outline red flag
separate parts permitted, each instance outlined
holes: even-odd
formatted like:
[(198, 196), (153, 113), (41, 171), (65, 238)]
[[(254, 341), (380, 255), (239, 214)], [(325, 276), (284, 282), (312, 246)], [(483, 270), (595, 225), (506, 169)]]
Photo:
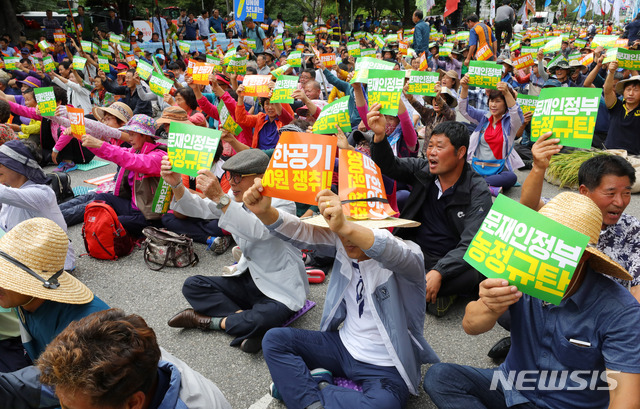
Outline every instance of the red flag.
[(443, 16), (446, 17), (456, 11), (458, 7), (459, 0), (447, 0)]

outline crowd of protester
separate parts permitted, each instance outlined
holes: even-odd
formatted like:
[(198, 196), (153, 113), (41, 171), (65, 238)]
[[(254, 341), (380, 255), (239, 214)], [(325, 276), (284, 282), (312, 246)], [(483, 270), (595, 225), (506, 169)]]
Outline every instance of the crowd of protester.
[[(388, 19), (358, 17), (350, 31), (346, 20), (335, 16), (292, 26), (281, 14), (262, 22), (182, 9), (176, 22), (151, 16), (153, 52), (148, 51), (142, 34), (124, 26), (113, 10), (106, 25), (94, 25), (82, 7), (62, 26), (48, 14), (39, 38), (0, 37), (0, 204), (0, 269), (0, 407), (137, 408), (230, 408), (217, 386), (162, 349), (142, 317), (111, 308), (72, 275), (76, 267), (74, 249), (65, 232), (68, 226), (83, 223), (85, 207), (96, 200), (108, 204), (130, 237), (140, 238), (145, 227), (165, 228), (208, 245), (218, 255), (230, 250), (238, 263), (212, 275), (188, 277), (181, 291), (191, 307), (168, 319), (169, 327), (227, 332), (242, 351), (253, 354), (262, 350), (273, 380), (270, 393), (291, 408), (376, 407), (402, 408), (422, 387), (439, 408), (486, 407), (638, 407), (640, 403), (640, 335), (632, 323), (640, 319), (640, 221), (626, 213), (637, 172), (627, 159), (640, 154), (640, 75), (605, 58), (608, 47), (593, 42), (596, 34), (619, 35), (622, 47), (637, 51), (640, 16), (624, 27), (565, 24), (529, 27), (504, 0), (493, 25), (469, 14), (458, 34), (439, 18), (426, 19), (420, 9), (413, 13), (414, 28), (391, 32)], [(263, 195), (262, 178), (282, 132), (310, 133), (326, 105), (346, 96), (352, 133), (336, 132), (339, 150), (356, 150), (371, 158), (382, 172), (387, 199), (399, 216), (362, 223), (345, 218), (334, 174), (332, 189), (319, 192), (316, 207)], [(521, 292), (505, 280), (488, 279), (462, 259), (498, 194), (521, 184), (521, 203), (590, 238), (560, 306), (553, 306)], [(531, 141), (532, 112), (524, 113), (517, 98), (555, 87), (602, 88), (592, 147), (617, 154), (598, 155), (579, 166), (579, 192), (542, 198), (544, 177), (552, 157), (563, 149), (551, 131)], [(426, 312), (442, 318), (460, 298), (468, 301), (462, 326), (469, 335), (487, 332), (498, 323), (512, 333), (488, 352), (496, 359), (506, 359), (497, 369), (482, 369), (441, 362), (423, 336)], [(397, 115), (382, 115), (380, 104), (369, 104), (367, 81), (353, 81), (363, 49), (399, 70), (439, 72), (434, 95), (425, 97), (402, 90)], [(167, 136), (172, 122), (220, 130), (223, 136), (213, 163), (195, 178), (175, 173), (167, 153)], [(46, 165), (67, 173), (96, 157), (118, 165), (115, 178), (98, 189), (59, 204), (43, 170)], [(555, 390), (493, 388), (494, 374), (531, 371), (595, 371), (592, 387), (579, 389), (575, 378)], [(306, 266), (322, 267), (331, 272), (320, 331), (280, 327), (303, 307), (309, 292)], [(249, 96), (243, 83), (248, 75), (268, 75), (282, 67), (281, 73), (300, 78), (291, 105)], [(469, 62), (479, 59), (494, 61), (502, 67), (501, 80), (493, 90), (470, 86)], [(564, 35), (559, 51), (536, 50), (532, 67), (518, 68), (514, 62), (532, 42)], [(170, 91), (159, 96), (135, 67), (144, 61), (172, 83)], [(173, 189), (170, 212), (158, 214), (151, 204), (161, 178)], [(52, 87), (56, 107), (55, 116), (42, 116), (34, 94), (42, 87)], [(192, 64), (209, 62), (212, 56), (221, 62), (204, 86), (193, 82)], [(72, 136), (69, 107), (84, 109), (86, 135)], [(505, 165), (495, 172), (478, 172), (472, 163), (500, 161)], [(246, 72), (239, 72), (228, 64), (228, 55), (246, 60)], [(230, 116), (240, 129), (237, 135), (222, 127), (221, 116)], [(289, 66), (287, 59), (294, 51), (302, 51), (301, 67)], [(335, 64), (323, 64), (319, 55), (335, 54)], [(334, 377), (347, 378), (351, 387), (334, 385)], [(433, 364), (421, 380), (421, 365)], [(520, 182), (517, 170), (531, 170)], [(227, 50), (215, 44), (225, 36)], [(193, 42), (188, 52), (181, 45)]]

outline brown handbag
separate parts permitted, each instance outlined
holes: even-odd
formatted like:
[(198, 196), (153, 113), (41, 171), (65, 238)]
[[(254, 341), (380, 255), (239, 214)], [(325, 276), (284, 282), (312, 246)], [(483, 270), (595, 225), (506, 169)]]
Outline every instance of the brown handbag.
[(158, 271), (166, 266), (171, 267), (182, 267), (195, 266), (199, 260), (197, 255), (194, 251), (193, 240), (185, 235), (181, 235), (164, 229), (160, 229), (153, 227), (145, 227), (142, 232), (146, 237), (143, 247), (143, 254), (146, 265), (152, 270)]

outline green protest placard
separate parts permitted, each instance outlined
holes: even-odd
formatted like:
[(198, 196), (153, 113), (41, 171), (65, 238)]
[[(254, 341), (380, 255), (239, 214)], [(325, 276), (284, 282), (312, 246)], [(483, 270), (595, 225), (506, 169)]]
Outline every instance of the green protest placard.
[(228, 131), (237, 136), (242, 132), (242, 128), (237, 124), (231, 116), (225, 104), (221, 101), (218, 105), (219, 118), (220, 128)]
[(331, 47), (334, 48), (339, 48), (340, 44), (338, 41), (331, 41), (330, 44)]
[(489, 211), (481, 226), (468, 248), (463, 259), (487, 278), (498, 278), (507, 280), (510, 285), (515, 285), (520, 292), (559, 306), (583, 252), (589, 241), (589, 237), (573, 230), (503, 195), (499, 195)]
[(169, 93), (173, 85), (172, 81), (166, 77), (155, 72), (152, 72), (151, 77), (150, 75), (149, 82), (150, 90), (157, 95), (161, 97)]
[(286, 38), (284, 38), (283, 42), (286, 47), (290, 48), (292, 44), (292, 39), (288, 37)]
[(188, 54), (190, 50), (191, 44), (185, 41), (178, 41), (178, 46), (180, 51), (184, 54)]
[(125, 53), (129, 53), (131, 50), (131, 44), (128, 42), (120, 42), (120, 45), (119, 43), (121, 50)]
[(216, 72), (222, 72), (223, 70), (222, 66), (222, 62), (220, 59), (210, 55), (206, 55), (206, 62), (207, 64), (211, 64), (214, 66), (213, 71)]
[(152, 212), (160, 214), (164, 214), (168, 212), (169, 208), (173, 195), (172, 189), (168, 183), (162, 178), (161, 178), (157, 187), (152, 204)]
[(221, 136), (221, 131), (194, 125), (172, 122), (170, 125), (168, 139), (168, 154), (174, 172), (194, 177), (198, 176), (197, 172), (201, 169), (210, 169), (213, 163), (214, 158)]
[(469, 38), (469, 31), (463, 31), (456, 34), (456, 40), (461, 41), (467, 41)]
[(56, 106), (57, 108), (53, 87), (43, 87), (39, 88), (34, 88), (34, 93), (40, 114), (40, 115), (50, 117), (55, 116)]
[(554, 38), (543, 46), (542, 49), (544, 53), (556, 52), (561, 50), (561, 46), (563, 41), (565, 40), (565, 36), (559, 36)]
[(616, 40), (618, 40), (618, 35), (606, 35), (598, 34), (594, 36), (594, 37), (591, 43), (591, 48), (594, 48), (598, 46), (601, 46), (606, 49), (612, 48), (616, 48)]
[(47, 56), (43, 58), (43, 64), (45, 73), (46, 72), (50, 72), (55, 70), (55, 64), (53, 59), (51, 56)]
[(88, 41), (81, 41), (81, 46), (82, 50), (86, 53), (90, 53), (94, 51), (93, 50), (94, 46), (92, 42)]
[(256, 50), (257, 46), (256, 44), (256, 40), (247, 39), (247, 44), (248, 48), (252, 50)]
[(524, 46), (522, 47), (521, 48), (521, 55), (530, 54), (534, 54), (534, 56), (537, 55), (538, 49), (538, 47)]
[(248, 58), (239, 56), (234, 56), (236, 57), (232, 57), (230, 62), (229, 63), (227, 70), (228, 73), (234, 72), (237, 74), (242, 75), (246, 75), (247, 59)]
[(235, 54), (235, 49), (230, 49), (224, 54), (223, 61), (223, 65), (228, 65), (233, 57), (237, 54)]
[(314, 44), (315, 40), (315, 35), (311, 33), (307, 33), (306, 35), (305, 33), (305, 43), (310, 44)]
[(86, 65), (87, 59), (79, 56), (74, 56), (73, 59), (73, 69), (82, 71)]
[(588, 149), (590, 149), (602, 90), (598, 88), (559, 87), (561, 88), (546, 88), (541, 91), (531, 124), (531, 140), (535, 141), (543, 134), (549, 131), (553, 131), (553, 138), (560, 138), (560, 145)]
[(285, 64), (271, 71), (271, 73), (276, 79), (283, 75), (289, 68), (292, 68), (287, 64)]
[(570, 62), (579, 60), (582, 56), (581, 52), (575, 51), (573, 52), (572, 52), (568, 55), (567, 60)]
[(544, 46), (547, 41), (548, 40), (544, 37), (535, 37), (537, 38), (532, 38), (530, 43), (532, 47), (537, 48)]
[(367, 48), (369, 49), (361, 49), (360, 54), (361, 57), (371, 56), (375, 57), (376, 53), (376, 50), (372, 48)]
[(355, 41), (357, 42), (351, 42), (347, 43), (347, 47), (348, 53), (349, 56), (360, 57), (361, 55), (360, 46), (359, 42)]
[(380, 113), (387, 115), (395, 116), (398, 112), (400, 96), (404, 85), (405, 72), (397, 70), (389, 70), (369, 69), (367, 84), (368, 86), (368, 102), (370, 107), (377, 103), (380, 103)]
[(439, 48), (439, 56), (442, 57), (448, 57), (450, 56), (453, 49), (453, 43), (445, 43), (440, 47)]
[(117, 35), (113, 33), (111, 33), (109, 39), (109, 41), (113, 42), (114, 44), (118, 44), (123, 41), (123, 36), (121, 35)]
[(519, 40), (514, 42), (510, 45), (510, 50), (513, 51), (514, 51), (521, 47), (521, 43)]
[(408, 94), (417, 95), (436, 96), (435, 88), (435, 84), (439, 82), (439, 77), (440, 75), (436, 72), (412, 71), (411, 72), (408, 83)]
[(352, 79), (350, 82), (351, 84), (358, 83), (366, 83), (368, 76), (368, 71), (372, 69), (388, 70), (392, 70), (395, 66), (395, 62), (389, 62), (370, 57), (362, 57), (357, 59), (355, 66), (355, 71)]
[(98, 56), (98, 61), (99, 69), (105, 72), (106, 73), (110, 71), (109, 61), (107, 58), (99, 57)]
[(397, 42), (398, 40), (398, 35), (396, 34), (390, 34), (385, 37), (385, 41), (386, 43), (390, 43)]
[(517, 102), (520, 106), (523, 113), (535, 111), (537, 104), (538, 98), (537, 96), (533, 96), (521, 94), (517, 94)]
[(365, 32), (359, 31), (355, 33), (354, 34), (354, 38), (357, 40), (359, 40), (365, 37)]
[(291, 67), (301, 67), (302, 56), (302, 52), (300, 51), (293, 51), (287, 58), (286, 63)]
[(108, 52), (109, 52), (109, 41), (107, 40), (101, 40), (101, 51)]
[(468, 75), (469, 73), (469, 86), (475, 86), (488, 89), (497, 89), (497, 83), (500, 82), (502, 73), (502, 65), (493, 62), (479, 61), (470, 61)]
[(136, 69), (136, 71), (141, 78), (146, 81), (150, 79), (149, 78), (154, 70), (154, 67), (150, 64), (142, 60), (139, 60)]
[(345, 132), (350, 132), (352, 129), (348, 110), (349, 96), (346, 96), (324, 106), (312, 129), (312, 132), (318, 134), (335, 134), (337, 131), (337, 127), (339, 127)]
[(292, 92), (297, 89), (299, 77), (295, 76), (282, 75), (277, 78), (275, 87), (272, 92), (272, 97), (270, 98), (270, 102), (275, 103), (293, 103), (294, 99), (292, 96)]
[(20, 58), (18, 57), (4, 57), (5, 69), (8, 70), (18, 70), (17, 65), (19, 62)]
[(550, 68), (556, 65), (561, 61), (566, 61), (566, 60), (561, 52), (551, 60), (548, 62), (547, 67)]
[(574, 44), (578, 49), (583, 48), (586, 46), (587, 41), (588, 40), (579, 38), (574, 40)]
[(619, 68), (622, 68), (632, 70), (640, 70), (640, 51), (636, 50), (629, 50), (622, 48), (618, 48), (616, 49), (612, 49), (607, 52), (607, 57), (609, 57), (609, 53), (615, 54), (617, 60)]
[(384, 40), (381, 35), (375, 35), (374, 37), (374, 41), (375, 45), (379, 48), (383, 48), (385, 44)]

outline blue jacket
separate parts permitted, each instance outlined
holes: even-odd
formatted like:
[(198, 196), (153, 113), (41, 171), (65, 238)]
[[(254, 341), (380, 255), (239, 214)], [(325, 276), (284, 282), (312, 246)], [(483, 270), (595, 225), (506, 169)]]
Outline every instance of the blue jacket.
[(429, 43), (430, 29), (429, 24), (421, 20), (415, 25), (413, 43), (413, 48), (418, 56), (420, 56), (422, 52), (428, 51), (429, 47)]
[(352, 128), (356, 129), (359, 124), (361, 119), (356, 107), (354, 91), (352, 86), (347, 82), (339, 79), (334, 75), (328, 69), (324, 69), (323, 73), (328, 82), (338, 89), (340, 91), (344, 93), (350, 97), (348, 105), (348, 109)]
[(640, 20), (635, 20), (630, 23), (629, 23), (627, 27), (628, 33), (628, 45), (632, 45), (634, 41), (640, 39)]
[[(421, 377), (421, 364), (440, 362), (438, 357), (423, 336), (426, 305), (424, 301), (426, 289), (423, 254), (418, 245), (410, 241), (404, 241), (395, 237), (387, 229), (374, 229), (374, 244), (364, 252), (370, 259), (359, 262), (364, 283), (365, 293), (365, 303), (371, 306), (376, 325), (391, 359), (412, 394), (418, 394)], [(295, 216), (279, 211), (280, 215), (275, 223), (267, 227), (275, 236), (300, 248), (315, 250), (319, 255), (335, 258), (329, 284), (326, 295), (320, 331), (337, 331), (340, 324), (345, 320), (347, 312), (344, 297), (353, 273), (351, 262), (339, 237), (328, 229), (304, 223)]]

